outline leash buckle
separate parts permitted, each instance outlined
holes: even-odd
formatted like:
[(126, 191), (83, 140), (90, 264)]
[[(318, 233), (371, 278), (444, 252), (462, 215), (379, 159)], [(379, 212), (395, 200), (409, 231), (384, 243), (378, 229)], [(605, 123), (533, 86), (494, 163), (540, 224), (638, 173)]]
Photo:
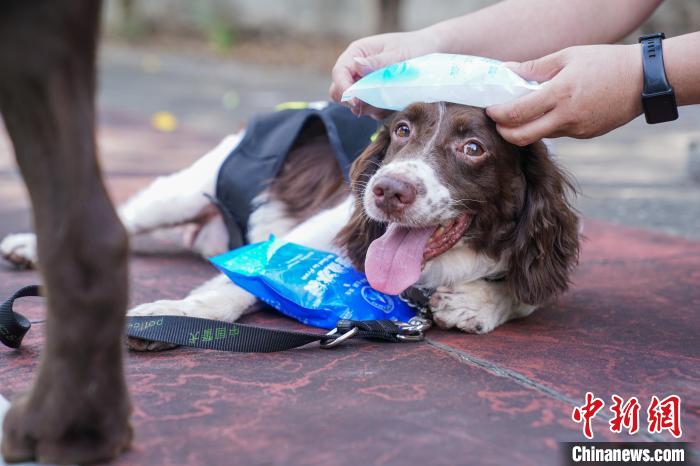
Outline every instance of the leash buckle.
[(426, 331), (432, 326), (432, 322), (428, 319), (421, 317), (414, 317), (407, 323), (397, 323), (400, 329), (400, 333), (396, 335), (396, 338), (403, 341), (420, 341), (424, 339)]
[[(325, 338), (320, 341), (320, 347), (324, 349), (329, 349), (337, 346), (341, 343), (355, 336), (359, 331), (359, 327), (352, 327), (351, 329), (337, 337), (338, 338)], [(327, 337), (337, 334), (339, 332), (338, 328), (335, 328), (326, 334)]]

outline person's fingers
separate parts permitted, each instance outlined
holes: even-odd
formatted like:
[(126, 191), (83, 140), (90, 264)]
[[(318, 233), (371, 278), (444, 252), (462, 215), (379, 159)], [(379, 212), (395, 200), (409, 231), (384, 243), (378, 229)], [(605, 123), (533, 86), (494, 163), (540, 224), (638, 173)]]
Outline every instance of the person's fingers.
[(329, 96), (332, 101), (339, 102), (340, 104), (340, 99), (342, 96), (343, 91), (341, 91), (339, 85), (334, 82), (332, 82), (329, 89)]
[(363, 102), (356, 98), (353, 98), (348, 101), (344, 102), (347, 106), (349, 106), (353, 114), (358, 117), (362, 116), (362, 110)]
[(549, 80), (557, 74), (564, 66), (564, 55), (561, 51), (543, 57), (538, 59), (523, 62), (519, 63), (515, 62), (509, 62), (504, 65), (509, 68), (524, 79), (541, 82)]
[(332, 100), (339, 102), (343, 94), (358, 78), (362, 77), (371, 72), (391, 64), (399, 60), (396, 53), (387, 52), (366, 56), (359, 55), (354, 56), (349, 59), (343, 54), (334, 67), (331, 74), (332, 78), (332, 84), (330, 90), (330, 96)]
[(358, 65), (357, 69), (360, 75), (363, 76), (369, 73), (400, 61), (402, 58), (395, 52), (384, 52), (362, 57), (354, 57), (354, 60)]
[(332, 100), (339, 102), (342, 96), (342, 93), (356, 81), (357, 77), (361, 75), (360, 64), (353, 58), (360, 55), (361, 51), (352, 45), (342, 53), (338, 59), (331, 72), (331, 76), (332, 84), (330, 90), (330, 96)]
[(520, 126), (541, 116), (555, 107), (556, 101), (554, 94), (549, 87), (545, 85), (543, 89), (533, 92), (508, 103), (490, 106), (486, 110), (487, 115), (498, 124), (511, 127)]
[[(374, 107), (356, 98), (341, 103), (349, 108), (356, 117), (365, 116), (369, 116), (377, 120), (382, 120), (391, 114), (391, 110), (382, 109)], [(334, 85), (332, 83), (330, 93), (332, 95)]]
[[(356, 116), (360, 116), (361, 111), (360, 109), (361, 101), (355, 98), (352, 99), (348, 101), (346, 101), (338, 102), (341, 104), (349, 108), (354, 115)], [(333, 86), (332, 84), (331, 87), (331, 91), (332, 93)]]
[(332, 69), (332, 83), (329, 92), (330, 97), (333, 101), (340, 102), (343, 92), (355, 82), (352, 70), (345, 65), (339, 63)]
[(515, 127), (502, 126), (497, 124), (497, 130), (505, 140), (519, 146), (526, 146), (546, 137), (554, 137), (558, 136), (561, 123), (558, 116), (555, 111), (551, 111), (526, 124)]
[(357, 56), (352, 58), (356, 65), (357, 74), (362, 77), (371, 72), (375, 69), (372, 64), (372, 61), (368, 58), (361, 56)]

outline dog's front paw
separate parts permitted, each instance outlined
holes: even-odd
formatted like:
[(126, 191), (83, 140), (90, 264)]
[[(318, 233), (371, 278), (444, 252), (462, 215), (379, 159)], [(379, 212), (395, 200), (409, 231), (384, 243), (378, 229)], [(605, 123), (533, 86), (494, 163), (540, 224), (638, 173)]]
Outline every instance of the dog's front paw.
[(126, 345), (128, 349), (132, 351), (143, 352), (151, 352), (164, 351), (176, 348), (180, 346), (175, 344), (165, 342), (153, 341), (143, 339), (134, 337), (126, 337)]
[(141, 304), (131, 309), (127, 312), (127, 316), (149, 316), (160, 315), (183, 316), (187, 315), (187, 310), (182, 306), (182, 301), (172, 300), (159, 300), (154, 302)]
[(434, 322), (441, 328), (456, 328), (468, 333), (484, 334), (490, 332), (503, 323), (517, 315), (518, 305), (512, 298), (505, 287), (497, 283), (490, 283), (482, 280), (470, 283), (458, 285), (453, 287), (438, 287), (429, 300)]
[(433, 294), (430, 300), (430, 306), (432, 313), (434, 322), (440, 327), (445, 329), (456, 328), (468, 333), (474, 333), (481, 334), (490, 332), (500, 323), (494, 316), (492, 312), (483, 309), (469, 307), (469, 303), (464, 302), (463, 296), (445, 287), (440, 287)]
[[(182, 316), (186, 315), (185, 310), (179, 307), (180, 301), (165, 300), (155, 301), (156, 302), (142, 304), (133, 308), (127, 312), (127, 316), (143, 316), (166, 315), (171, 315)], [(177, 348), (179, 345), (164, 342), (152, 341), (134, 337), (127, 336), (126, 341), (126, 345), (129, 350), (142, 352), (153, 351), (162, 351)]]
[(37, 266), (38, 258), (36, 240), (36, 235), (32, 233), (26, 233), (22, 234), (12, 234), (5, 237), (0, 243), (0, 256), (20, 269), (33, 268)]

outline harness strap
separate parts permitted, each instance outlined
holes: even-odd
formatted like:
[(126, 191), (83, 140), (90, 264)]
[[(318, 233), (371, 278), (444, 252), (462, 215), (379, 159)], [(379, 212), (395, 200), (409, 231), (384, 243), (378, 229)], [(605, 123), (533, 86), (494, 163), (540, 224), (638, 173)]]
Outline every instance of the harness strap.
[[(126, 336), (190, 347), (233, 352), (258, 353), (282, 351), (300, 347), (316, 341), (320, 342), (322, 348), (330, 348), (345, 340), (354, 337), (395, 342), (421, 340), (424, 328), (419, 325), (402, 324), (387, 320), (374, 320), (364, 321), (340, 320), (336, 328), (327, 334), (283, 330), (190, 317), (161, 315), (163, 316), (128, 316), (126, 324)], [(19, 348), (23, 338), (31, 326), (29, 319), (13, 311), (14, 300), (23, 297), (41, 296), (39, 285), (31, 285), (18, 290), (0, 306), (0, 342), (12, 348)]]

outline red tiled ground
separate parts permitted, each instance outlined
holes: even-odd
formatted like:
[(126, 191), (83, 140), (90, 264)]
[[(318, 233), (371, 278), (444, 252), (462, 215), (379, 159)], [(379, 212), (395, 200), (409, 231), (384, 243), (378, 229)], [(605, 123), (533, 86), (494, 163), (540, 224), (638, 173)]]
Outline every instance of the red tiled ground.
[[(683, 399), (682, 422), (685, 441), (697, 441), (700, 430), (700, 374), (698, 337), (700, 310), (700, 243), (596, 222), (586, 222), (586, 241), (573, 289), (558, 301), (525, 319), (507, 324), (484, 337), (432, 330), (426, 342), (411, 344), (354, 343), (329, 352), (311, 348), (275, 354), (248, 355), (181, 349), (158, 354), (129, 354), (127, 364), (134, 405), (135, 445), (119, 464), (558, 464), (558, 442), (582, 440), (580, 427), (569, 420), (572, 408), (590, 390), (609, 403), (610, 395), (637, 396), (645, 409), (650, 395), (679, 394)], [(112, 117), (101, 131), (103, 149), (111, 152), (106, 164), (114, 197), (120, 200), (148, 181), (149, 176), (174, 170), (214, 143), (215, 139), (194, 135), (165, 136), (131, 126), (127, 120)], [(135, 255), (132, 264), (132, 301), (137, 303), (158, 298), (177, 297), (214, 273), (211, 266), (189, 255)], [(0, 349), (0, 394), (10, 398), (28, 387), (42, 344), (42, 325), (37, 323), (20, 351)], [(17, 178), (11, 175), (0, 156), (0, 235), (27, 227), (26, 204)], [(0, 266), (0, 296), (37, 279), (34, 272), (15, 272), (4, 264)], [(267, 312), (248, 317), (247, 321), (296, 328), (291, 321)], [(30, 299), (20, 304), (20, 310), (35, 320), (44, 315), (40, 300)], [(607, 431), (606, 419), (599, 417), (593, 427), (599, 440), (624, 439)], [(127, 134), (131, 145), (116, 144)], [(639, 434), (634, 439), (649, 440), (653, 437)]]

